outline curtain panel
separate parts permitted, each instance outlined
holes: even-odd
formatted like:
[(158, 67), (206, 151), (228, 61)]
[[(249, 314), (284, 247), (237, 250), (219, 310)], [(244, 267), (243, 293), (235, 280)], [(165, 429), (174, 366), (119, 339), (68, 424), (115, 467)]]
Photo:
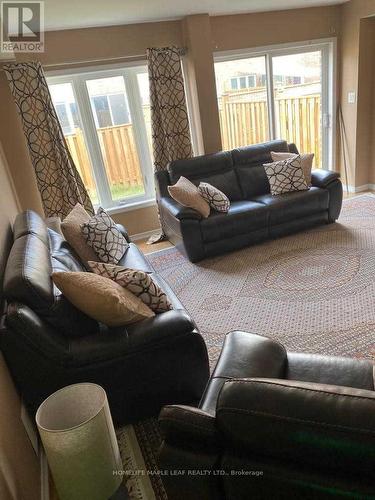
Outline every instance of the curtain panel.
[(170, 161), (178, 159), (185, 159), (192, 156), (192, 149), (182, 70), (181, 63), (181, 49), (177, 47), (167, 47), (163, 48), (148, 48), (147, 52), (150, 92), (151, 117), (152, 131), (152, 139), (155, 171), (165, 170)]
[(94, 209), (88, 194), (68, 149), (60, 124), (53, 105), (49, 90), (41, 64), (37, 62), (6, 64), (4, 68), (11, 91), (21, 118), (23, 127), (36, 177), (46, 218), (56, 216), (64, 218), (77, 203), (82, 204), (89, 213), (94, 214)]

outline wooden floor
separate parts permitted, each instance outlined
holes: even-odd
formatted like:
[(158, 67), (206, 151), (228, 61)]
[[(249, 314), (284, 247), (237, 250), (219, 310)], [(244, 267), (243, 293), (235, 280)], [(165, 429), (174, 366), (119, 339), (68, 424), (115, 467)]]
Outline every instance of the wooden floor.
[(147, 239), (143, 239), (141, 240), (137, 240), (134, 242), (143, 253), (146, 254), (152, 253), (161, 250), (168, 248), (172, 246), (173, 246), (168, 240), (157, 243), (150, 245), (147, 244)]
[[(135, 241), (136, 244), (141, 250), (144, 254), (148, 254), (151, 253), (168, 248), (173, 246), (169, 241), (165, 241), (151, 245), (147, 245), (147, 239), (143, 239)], [(351, 198), (365, 194), (375, 194), (375, 192), (373, 191), (363, 191), (365, 192), (355, 193), (348, 193), (344, 192), (344, 199), (347, 198)]]

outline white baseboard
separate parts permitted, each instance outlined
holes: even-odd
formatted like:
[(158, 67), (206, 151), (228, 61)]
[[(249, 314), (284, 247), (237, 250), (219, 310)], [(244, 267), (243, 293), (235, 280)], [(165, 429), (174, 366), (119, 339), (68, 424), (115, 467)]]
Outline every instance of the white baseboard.
[(144, 232), (131, 235), (130, 236), (131, 240), (134, 241), (138, 241), (143, 239), (147, 239), (154, 234), (159, 232), (161, 230), (156, 229), (154, 230), (152, 230)]
[(367, 184), (359, 186), (345, 185), (344, 183), (343, 186), (344, 191), (351, 193), (357, 193), (375, 189), (375, 184)]

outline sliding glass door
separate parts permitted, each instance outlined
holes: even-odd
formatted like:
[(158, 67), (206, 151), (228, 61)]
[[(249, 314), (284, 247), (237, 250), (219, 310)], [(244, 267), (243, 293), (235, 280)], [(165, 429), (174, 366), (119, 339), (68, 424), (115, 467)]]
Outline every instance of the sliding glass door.
[(332, 168), (332, 141), (333, 63), (331, 42), (322, 44), (269, 50), (253, 56), (245, 57), (235, 54), (216, 56), (215, 61), (215, 70), (223, 150), (279, 138), (295, 143), (300, 152), (314, 152), (314, 168)]

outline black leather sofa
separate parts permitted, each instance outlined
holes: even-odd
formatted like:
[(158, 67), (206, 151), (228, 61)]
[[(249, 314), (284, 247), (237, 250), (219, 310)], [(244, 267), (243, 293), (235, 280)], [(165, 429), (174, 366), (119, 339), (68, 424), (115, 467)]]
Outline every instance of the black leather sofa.
[(159, 456), (159, 463), (169, 500), (225, 500), (356, 499), (375, 498), (375, 416), (374, 362), (363, 360), (287, 352), (282, 345), (265, 337), (237, 331), (227, 335), (221, 355), (198, 408), (174, 405), (165, 407), (160, 414), (160, 425), (165, 437)]
[[(270, 151), (299, 153), (296, 146), (285, 141), (278, 140), (227, 151), (170, 162), (167, 171), (156, 172), (155, 176), (157, 199), (161, 222), (164, 232), (170, 241), (193, 262), (271, 238), (282, 236), (317, 224), (332, 223), (338, 218), (342, 203), (342, 186), (337, 173), (323, 170), (314, 170), (312, 176), (312, 186), (309, 190), (272, 196), (263, 164), (271, 161)], [(206, 220), (195, 210), (183, 206), (170, 197), (167, 187), (177, 182), (180, 176), (184, 176), (197, 185), (201, 182), (207, 182), (217, 187), (229, 197), (231, 204), (228, 214), (212, 212)]]
[[(17, 217), (13, 228), (14, 240), (7, 263), (3, 283), (3, 293), (7, 305), (0, 332), (0, 346), (15, 382), (24, 400), (33, 413), (39, 404), (54, 391), (69, 384), (86, 381), (98, 383), (106, 389), (113, 418), (118, 423), (125, 423), (159, 413), (160, 409), (165, 403), (198, 401), (205, 387), (209, 374), (207, 351), (204, 341), (184, 308), (167, 284), (156, 273), (141, 251), (132, 243), (119, 265), (139, 269), (152, 274), (153, 278), (167, 294), (172, 303), (174, 309), (151, 318), (122, 328), (108, 328), (95, 322), (73, 307), (53, 284), (51, 277), (52, 271), (85, 271), (84, 266), (61, 235), (46, 226), (45, 222), (35, 212), (27, 211)], [(121, 228), (124, 234), (128, 239), (125, 229)]]

